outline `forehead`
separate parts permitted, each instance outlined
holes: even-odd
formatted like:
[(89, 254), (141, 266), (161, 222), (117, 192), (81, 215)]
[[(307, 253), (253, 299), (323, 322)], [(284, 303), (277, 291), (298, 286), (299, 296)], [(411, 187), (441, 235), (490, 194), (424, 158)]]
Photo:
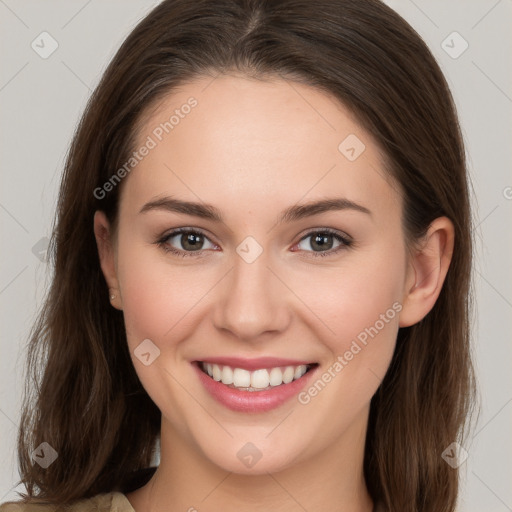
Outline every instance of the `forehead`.
[(355, 201), (376, 203), (385, 209), (398, 202), (397, 192), (383, 168), (383, 157), (372, 137), (362, 128), (351, 112), (333, 97), (315, 88), (280, 78), (266, 81), (231, 75), (222, 75), (216, 78), (203, 77), (182, 85), (145, 113), (138, 128), (136, 148), (151, 147), (130, 174), (124, 195), (138, 205), (158, 195), (171, 194), (195, 201), (200, 200), (222, 206), (282, 205), (339, 193)]

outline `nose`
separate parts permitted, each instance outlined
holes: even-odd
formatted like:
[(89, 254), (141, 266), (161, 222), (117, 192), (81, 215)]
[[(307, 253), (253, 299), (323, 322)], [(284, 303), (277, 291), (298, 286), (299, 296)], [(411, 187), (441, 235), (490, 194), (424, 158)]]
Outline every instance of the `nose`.
[(234, 337), (243, 341), (256, 341), (285, 331), (291, 320), (291, 301), (294, 295), (277, 276), (277, 272), (270, 267), (265, 251), (254, 261), (249, 263), (237, 254), (234, 257), (234, 263), (232, 269), (224, 279), (218, 291), (219, 296), (215, 303), (214, 322), (217, 329), (229, 332)]

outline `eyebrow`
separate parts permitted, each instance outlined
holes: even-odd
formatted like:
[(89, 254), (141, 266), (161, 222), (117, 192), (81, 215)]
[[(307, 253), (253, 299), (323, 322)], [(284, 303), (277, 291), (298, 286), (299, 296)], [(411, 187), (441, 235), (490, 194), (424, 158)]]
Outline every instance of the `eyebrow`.
[[(322, 213), (330, 211), (335, 211), (350, 210), (372, 215), (371, 211), (367, 208), (363, 206), (345, 198), (328, 198), (321, 200), (315, 201), (299, 205), (294, 205), (284, 210), (279, 217), (277, 223), (291, 222)], [(224, 223), (222, 215), (219, 209), (210, 204), (187, 201), (182, 200), (171, 197), (164, 197), (147, 202), (141, 209), (139, 213), (144, 213), (155, 210), (161, 210), (195, 216), (200, 218), (217, 222)]]

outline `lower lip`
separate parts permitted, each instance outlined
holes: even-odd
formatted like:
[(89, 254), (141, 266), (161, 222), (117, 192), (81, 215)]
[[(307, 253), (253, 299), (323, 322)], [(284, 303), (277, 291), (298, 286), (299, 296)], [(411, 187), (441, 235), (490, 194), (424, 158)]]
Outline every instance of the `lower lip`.
[(318, 367), (312, 368), (300, 378), (287, 384), (282, 384), (266, 391), (247, 391), (231, 388), (215, 380), (201, 370), (198, 362), (194, 362), (193, 366), (198, 374), (200, 380), (208, 392), (220, 403), (233, 411), (242, 412), (265, 412), (276, 408), (298, 394), (307, 384)]

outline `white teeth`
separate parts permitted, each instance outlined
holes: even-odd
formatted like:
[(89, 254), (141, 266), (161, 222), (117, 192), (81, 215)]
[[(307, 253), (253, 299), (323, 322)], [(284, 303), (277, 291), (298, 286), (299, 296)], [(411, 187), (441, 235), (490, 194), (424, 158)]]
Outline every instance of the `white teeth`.
[(267, 388), (269, 385), (269, 374), (266, 369), (256, 370), (256, 371), (252, 372), (251, 377), (251, 387), (259, 389)]
[(283, 380), (283, 374), (280, 368), (272, 368), (270, 372), (269, 378), (269, 382), (271, 386), (277, 386), (282, 384)]
[(293, 381), (295, 372), (295, 368), (291, 366), (287, 366), (284, 372), (283, 373), (283, 383), (287, 384)]
[(202, 363), (202, 367), (209, 376), (218, 381), (233, 388), (246, 388), (250, 391), (254, 391), (263, 390), (283, 384), (287, 384), (302, 377), (307, 371), (308, 365), (288, 366), (283, 368), (277, 367), (266, 369), (260, 369), (253, 371), (208, 363)]
[(222, 372), (222, 379), (221, 379), (223, 383), (228, 385), (233, 383), (233, 370), (228, 366), (224, 366)]
[(233, 372), (233, 385), (236, 387), (250, 387), (251, 383), (251, 373), (245, 369), (235, 368)]
[(221, 370), (217, 364), (214, 364), (212, 369), (213, 377), (214, 380), (219, 381), (221, 380)]
[(306, 373), (307, 368), (306, 365), (299, 365), (301, 366), (297, 366), (294, 373), (294, 379), (298, 379), (299, 378)]

